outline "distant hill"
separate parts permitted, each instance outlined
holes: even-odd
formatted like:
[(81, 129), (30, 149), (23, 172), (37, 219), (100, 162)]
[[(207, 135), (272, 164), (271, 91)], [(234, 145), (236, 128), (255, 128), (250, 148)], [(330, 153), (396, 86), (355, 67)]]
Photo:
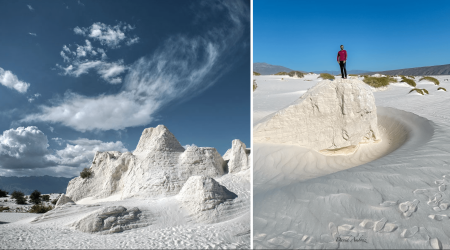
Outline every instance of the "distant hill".
[(286, 72), (295, 71), (293, 70), (282, 66), (267, 64), (269, 63), (253, 63), (253, 71), (261, 74), (262, 75), (270, 75), (275, 74), (279, 72)]
[(18, 177), (8, 177), (0, 176), (0, 189), (7, 191), (11, 194), (14, 190), (20, 191), (27, 195), (31, 194), (35, 190), (39, 190), (42, 194), (55, 193), (65, 193), (68, 184), (70, 180), (74, 178), (56, 177), (46, 175), (44, 176)]
[(409, 68), (403, 69), (393, 70), (374, 72), (370, 72), (370, 74), (378, 73), (388, 75), (412, 75), (416, 76), (425, 75), (450, 75), (450, 64), (445, 65), (429, 66), (423, 67)]
[[(364, 70), (347, 70), (347, 74), (358, 74), (371, 73), (370, 71)], [(323, 70), (325, 71), (312, 71), (315, 73), (328, 73), (334, 75), (341, 74), (340, 70), (338, 71), (329, 71)]]

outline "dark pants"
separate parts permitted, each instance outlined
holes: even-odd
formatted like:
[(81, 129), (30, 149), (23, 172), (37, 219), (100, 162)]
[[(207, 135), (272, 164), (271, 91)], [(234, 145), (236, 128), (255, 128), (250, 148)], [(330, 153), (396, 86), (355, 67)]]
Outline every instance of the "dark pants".
[(347, 78), (346, 65), (347, 64), (343, 62), (345, 61), (339, 61), (340, 68), (341, 72), (342, 78)]

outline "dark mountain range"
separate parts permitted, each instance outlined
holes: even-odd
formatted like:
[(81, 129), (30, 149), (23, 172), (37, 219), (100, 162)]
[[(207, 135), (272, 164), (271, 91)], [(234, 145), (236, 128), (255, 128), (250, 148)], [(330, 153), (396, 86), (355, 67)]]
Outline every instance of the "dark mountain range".
[(370, 72), (370, 74), (378, 73), (388, 75), (412, 75), (416, 76), (427, 75), (450, 75), (450, 63), (445, 65), (430, 66), (422, 67), (410, 68), (393, 70), (383, 71), (374, 72)]
[(279, 72), (289, 72), (294, 70), (281, 66), (268, 64), (266, 63), (253, 63), (253, 71), (256, 72), (260, 73), (262, 75), (270, 75), (275, 74)]
[(45, 176), (18, 177), (8, 177), (0, 176), (0, 189), (6, 191), (10, 194), (15, 190), (20, 191), (27, 195), (31, 194), (35, 190), (39, 190), (42, 194), (55, 193), (65, 193), (68, 184), (70, 180), (74, 178), (56, 177), (49, 176), (45, 175)]

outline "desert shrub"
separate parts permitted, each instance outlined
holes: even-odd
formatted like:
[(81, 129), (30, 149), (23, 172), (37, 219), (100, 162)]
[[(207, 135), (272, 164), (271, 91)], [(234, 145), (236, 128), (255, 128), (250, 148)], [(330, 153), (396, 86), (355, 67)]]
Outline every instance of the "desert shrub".
[(9, 193), (0, 189), (0, 197), (7, 197), (8, 194)]
[(349, 76), (359, 76), (356, 74), (349, 74)]
[(56, 204), (58, 200), (59, 199), (54, 199), (50, 202), (54, 205), (56, 205)]
[(446, 91), (446, 89), (442, 87), (439, 87), (438, 90), (442, 90)]
[(14, 191), (11, 195), (11, 197), (15, 199), (16, 200), (16, 204), (26, 204), (26, 197), (25, 197), (23, 192), (18, 191)]
[(325, 79), (334, 79), (336, 78), (332, 75), (328, 73), (321, 73), (320, 76), (320, 78)]
[(81, 171), (83, 172), (80, 172), (80, 177), (84, 179), (87, 178), (91, 177), (92, 176), (92, 172), (89, 168), (85, 168)]
[(286, 72), (279, 72), (274, 75), (288, 75), (288, 73)]
[(50, 201), (50, 195), (42, 195), (42, 200), (48, 202)]
[(364, 75), (364, 77), (363, 82), (364, 82), (369, 85), (376, 88), (387, 86), (391, 83), (393, 82), (397, 82), (394, 78), (388, 77), (374, 77), (366, 75)]
[(257, 72), (253, 72), (253, 75), (258, 76), (262, 75), (261, 74)]
[(406, 76), (412, 79), (415, 79), (415, 77), (413, 76)]
[(435, 78), (433, 77), (423, 77), (418, 81), (427, 80), (433, 82), (435, 85), (439, 85), (439, 81)]
[(0, 206), (0, 212), (2, 212), (6, 210), (9, 210), (11, 208), (7, 207)]
[(424, 89), (422, 89), (424, 93), (429, 94), (428, 90)]
[(415, 91), (420, 94), (423, 95), (424, 95), (424, 91), (423, 90), (425, 89), (421, 89), (415, 88), (413, 89), (412, 89), (408, 92), (410, 93), (414, 91)]
[(29, 199), (31, 203), (36, 204), (40, 204), (41, 202), (41, 193), (37, 190), (36, 190), (30, 195)]
[(415, 84), (414, 80), (406, 78), (407, 77), (402, 77), (401, 83), (402, 82), (404, 82), (413, 87), (416, 87), (416, 82)]
[(50, 205), (46, 206), (47, 205), (36, 204), (32, 206), (28, 212), (31, 213), (45, 213), (53, 209), (54, 208)]
[(287, 74), (292, 77), (295, 75), (297, 75), (297, 77), (302, 78), (304, 77), (304, 73), (303, 73), (299, 71), (292, 71)]
[(253, 91), (255, 91), (257, 87), (257, 85), (256, 80), (253, 80)]

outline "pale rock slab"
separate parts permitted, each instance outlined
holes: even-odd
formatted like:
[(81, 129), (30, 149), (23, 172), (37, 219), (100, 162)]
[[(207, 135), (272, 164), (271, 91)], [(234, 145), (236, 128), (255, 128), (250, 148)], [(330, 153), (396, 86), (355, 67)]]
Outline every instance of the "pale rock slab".
[(55, 206), (55, 207), (59, 207), (66, 204), (71, 204), (75, 205), (75, 202), (69, 197), (64, 194), (62, 194), (58, 200)]
[(215, 148), (194, 146), (184, 149), (169, 130), (164, 125), (160, 125), (155, 128), (149, 128), (144, 130), (135, 152), (122, 153), (117, 151), (105, 152), (97, 152), (90, 168), (93, 173), (91, 177), (84, 179), (78, 176), (70, 181), (66, 193), (75, 201), (90, 197), (97, 199), (109, 197), (114, 195), (122, 199), (133, 197), (153, 197), (177, 195), (189, 177), (199, 175), (209, 177), (218, 177), (224, 174), (225, 162)]
[(128, 209), (122, 206), (113, 206), (100, 209), (96, 211), (73, 223), (72, 226), (76, 229), (83, 232), (90, 233), (100, 233), (105, 234), (121, 232), (128, 229), (140, 227), (147, 225), (140, 224), (136, 224), (139, 219), (141, 211), (137, 208)]
[(232, 148), (227, 150), (223, 157), (224, 161), (228, 161), (227, 166), (228, 164), (228, 172), (231, 173), (235, 173), (240, 171), (249, 169), (251, 160), (250, 155), (250, 149), (247, 149), (245, 144), (238, 139), (236, 139), (232, 141)]
[(356, 151), (361, 143), (379, 142), (381, 138), (377, 123), (377, 112), (374, 95), (368, 86), (359, 79), (336, 79), (335, 81), (325, 80), (312, 87), (295, 102), (289, 106), (267, 117), (254, 128), (254, 142), (288, 144), (308, 147), (325, 154), (350, 154)]

